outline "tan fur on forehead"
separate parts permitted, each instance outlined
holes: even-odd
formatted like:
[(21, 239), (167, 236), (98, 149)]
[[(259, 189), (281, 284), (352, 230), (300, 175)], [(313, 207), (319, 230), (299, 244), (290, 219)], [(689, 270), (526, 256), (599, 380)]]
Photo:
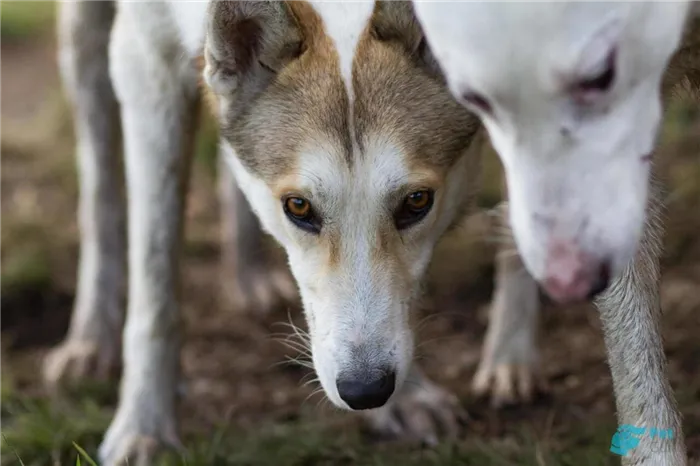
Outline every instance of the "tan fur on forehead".
[[(380, 2), (376, 4), (370, 26), (366, 28), (359, 42), (353, 63), (352, 84), (352, 112), (347, 88), (341, 76), (338, 54), (320, 18), (311, 5), (305, 2), (291, 2), (286, 5), (294, 20), (288, 24), (302, 40), (301, 55), (284, 66), (247, 108), (222, 122), (222, 134), (231, 141), (244, 165), (250, 170), (269, 182), (298, 169), (297, 156), (302, 149), (312, 147), (327, 148), (329, 157), (338, 157), (338, 163), (352, 164), (374, 140), (389, 140), (406, 154), (406, 164), (418, 173), (433, 173), (441, 178), (466, 149), (478, 125), (477, 120), (451, 97), (441, 77), (426, 59), (422, 34), (409, 2)], [(359, 144), (353, 148), (352, 138)]]
[(479, 126), (478, 120), (452, 98), (441, 76), (435, 73), (420, 53), (422, 34), (409, 2), (378, 2), (373, 19), (373, 34), (367, 36), (360, 42), (355, 60), (353, 80), (356, 96), (355, 106), (356, 128), (360, 141), (383, 134), (392, 135), (406, 153), (408, 164), (418, 171), (423, 167), (443, 172), (462, 156)]

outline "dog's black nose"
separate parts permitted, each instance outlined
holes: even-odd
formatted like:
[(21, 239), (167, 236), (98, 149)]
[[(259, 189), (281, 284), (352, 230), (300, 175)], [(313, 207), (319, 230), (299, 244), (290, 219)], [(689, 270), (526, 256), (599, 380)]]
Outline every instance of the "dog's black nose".
[(609, 286), (611, 279), (611, 267), (609, 261), (604, 261), (601, 265), (599, 270), (598, 275), (593, 283), (590, 291), (587, 297), (591, 300), (595, 298), (606, 290)]
[(338, 378), (336, 382), (339, 395), (347, 404), (352, 410), (363, 410), (377, 408), (383, 406), (391, 396), (395, 388), (395, 372), (391, 371), (382, 373), (381, 377), (368, 379), (348, 378)]

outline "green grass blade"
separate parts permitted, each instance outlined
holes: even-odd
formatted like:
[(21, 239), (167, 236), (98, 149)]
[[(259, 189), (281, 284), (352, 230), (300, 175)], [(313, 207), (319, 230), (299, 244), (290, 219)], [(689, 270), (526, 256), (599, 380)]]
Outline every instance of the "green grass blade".
[(78, 458), (78, 462), (75, 464), (80, 465), (79, 461), (81, 456), (92, 466), (97, 466), (96, 462), (87, 454), (84, 449), (77, 444), (77, 443), (73, 442), (74, 447), (78, 452), (80, 456)]

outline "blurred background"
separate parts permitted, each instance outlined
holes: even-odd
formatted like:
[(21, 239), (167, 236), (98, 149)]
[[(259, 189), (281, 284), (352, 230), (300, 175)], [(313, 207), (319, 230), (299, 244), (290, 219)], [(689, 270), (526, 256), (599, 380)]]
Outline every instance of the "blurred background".
[[(493, 283), (493, 241), (460, 228), (442, 243), (437, 251), (425, 307), (420, 313), (419, 355), (429, 376), (458, 395), (471, 416), (459, 441), (426, 450), (418, 446), (374, 441), (357, 416), (333, 409), (306, 381), (310, 370), (283, 361), (298, 355), (274, 337), (292, 331), (279, 324), (291, 320), (303, 326), (299, 310), (283, 309), (266, 317), (237, 313), (222, 307), (217, 299), (219, 278), (219, 230), (217, 197), (214, 189), (216, 129), (205, 116), (197, 147), (188, 204), (183, 267), (186, 338), (182, 359), (187, 383), (181, 413), (183, 436), (189, 451), (183, 456), (165, 455), (160, 464), (221, 465), (395, 465), (584, 465), (619, 464), (619, 458), (608, 452), (616, 426), (612, 389), (597, 312), (589, 305), (561, 308), (545, 305), (539, 341), (543, 374), (550, 386), (531, 403), (497, 410), (470, 394), (469, 387), (479, 359)], [(60, 88), (56, 67), (53, 2), (7, 1), (1, 2), (1, 46), (2, 370), (2, 465), (74, 465), (77, 454), (74, 442), (93, 456), (116, 403), (117, 383), (84, 382), (50, 395), (41, 383), (40, 364), (47, 350), (61, 341), (68, 326), (75, 286), (79, 242), (76, 222), (77, 184), (71, 115)], [(656, 161), (667, 190), (667, 228), (662, 295), (665, 340), (671, 380), (684, 415), (684, 426), (692, 464), (700, 464), (700, 110), (697, 103), (681, 96), (671, 105)], [(490, 149), (485, 151), (485, 184), (479, 203), (488, 208), (499, 202), (500, 166)]]

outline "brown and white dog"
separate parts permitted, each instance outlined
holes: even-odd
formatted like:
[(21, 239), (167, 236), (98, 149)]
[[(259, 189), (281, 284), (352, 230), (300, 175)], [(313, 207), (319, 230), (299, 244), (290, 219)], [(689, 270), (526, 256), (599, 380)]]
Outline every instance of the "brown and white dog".
[[(469, 180), (479, 173), (478, 158), (465, 156), (479, 127), (477, 120), (451, 97), (425, 43), (409, 2), (372, 3), (238, 2), (64, 2), (60, 26), (62, 77), (75, 108), (81, 186), (80, 217), (82, 240), (78, 292), (72, 324), (66, 341), (47, 358), (45, 372), (50, 382), (94, 369), (103, 373), (124, 354), (119, 406), (99, 452), (102, 465), (149, 457), (149, 444), (178, 444), (175, 411), (179, 375), (180, 321), (178, 256), (188, 175), (202, 79), (198, 64), (204, 56), (204, 80), (220, 124), (222, 157), (262, 225), (285, 249), (301, 295), (309, 329), (314, 366), (326, 394), (337, 407), (364, 411), (376, 426), (394, 434), (432, 439), (442, 427), (454, 432), (458, 407), (454, 397), (423, 378), (413, 366), (413, 338), (409, 322), (435, 242), (462, 217), (477, 186)], [(272, 278), (250, 252), (250, 242), (259, 241), (261, 231), (230, 178), (227, 199), (237, 202), (238, 282), (241, 290), (263, 289), (249, 301), (264, 307), (269, 304), (260, 295), (286, 294), (284, 279)], [(121, 346), (121, 294), (125, 284), (125, 222), (128, 226), (128, 312)], [(128, 205), (124, 206), (119, 188), (119, 145), (123, 136)], [(253, 270), (255, 283), (244, 283)]]
[[(125, 272), (124, 212), (128, 212), (128, 310), (123, 339), (123, 370), (119, 407), (100, 449), (101, 464), (114, 465), (126, 459), (148, 459), (151, 444), (178, 444), (175, 411), (179, 364), (180, 332), (178, 255), (191, 152), (200, 94), (198, 57), (205, 56), (204, 80), (222, 131), (221, 154), (241, 191), (225, 180), (225, 198), (236, 206), (237, 283), (255, 306), (269, 306), (271, 296), (292, 294), (282, 275), (268, 274), (249, 249), (261, 234), (254, 216), (245, 208), (244, 194), (263, 228), (284, 247), (305, 309), (315, 370), (329, 399), (339, 407), (364, 411), (375, 425), (395, 434), (431, 438), (437, 428), (422, 421), (432, 416), (453, 431), (457, 408), (454, 398), (422, 377), (412, 363), (413, 339), (408, 320), (437, 240), (466, 214), (477, 186), (479, 159), (468, 151), (479, 128), (477, 119), (452, 97), (409, 3), (186, 2), (172, 1), (148, 2), (65, 2), (61, 12), (61, 68), (75, 111), (81, 178), (80, 222), (82, 236), (78, 294), (68, 339), (46, 361), (46, 377), (54, 382), (73, 372), (84, 373), (92, 366), (103, 372), (119, 359), (121, 312)], [(538, 307), (536, 283), (518, 270), (519, 258), (502, 255), (492, 321), (474, 388), (485, 391), (494, 378), (494, 397), (530, 394), (535, 360), (534, 331)], [(621, 413), (633, 412), (634, 422), (677, 429), (675, 458), (683, 452), (679, 420), (664, 373), (664, 358), (656, 326), (634, 358), (654, 358), (653, 371), (624, 366), (625, 375), (615, 379)], [(601, 305), (607, 332), (626, 325), (610, 311), (621, 305), (638, 314), (658, 312), (657, 295), (646, 293), (644, 303), (611, 299)], [(620, 396), (620, 383), (634, 386), (639, 377), (653, 377), (652, 390), (632, 400)], [(128, 210), (119, 196), (118, 149), (123, 136)], [(629, 344), (608, 338), (609, 349)], [(653, 276), (657, 272), (653, 261), (646, 267)], [(632, 277), (629, 287), (641, 286)]]

